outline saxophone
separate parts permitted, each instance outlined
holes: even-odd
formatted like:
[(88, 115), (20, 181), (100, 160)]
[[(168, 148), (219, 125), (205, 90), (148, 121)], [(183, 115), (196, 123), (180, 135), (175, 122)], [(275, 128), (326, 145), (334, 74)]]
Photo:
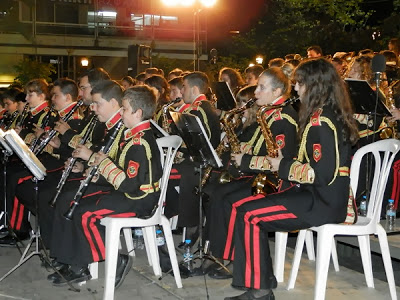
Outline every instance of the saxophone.
[[(266, 113), (267, 111), (284, 107), (297, 101), (300, 98), (290, 98), (283, 103), (278, 105), (267, 105), (260, 107), (257, 113), (257, 121), (259, 125), (265, 141), (267, 149), (268, 155), (273, 158), (278, 157), (279, 153), (279, 148), (276, 143), (276, 141), (268, 125), (268, 117)], [(254, 180), (252, 186), (252, 192), (254, 195), (261, 194), (267, 195), (273, 193), (277, 191), (279, 186), (279, 181), (277, 172), (271, 172), (277, 180), (277, 183), (270, 180), (265, 173), (259, 173)]]
[[(235, 121), (234, 116), (241, 113), (252, 106), (256, 102), (257, 98), (252, 98), (245, 103), (245, 104), (238, 108), (228, 111), (221, 120), (221, 124), (226, 134), (228, 141), (229, 148), (222, 139), (220, 143), (216, 149), (216, 154), (220, 157), (222, 153), (226, 151), (230, 148), (232, 153), (237, 154), (241, 152), (240, 147), (240, 142), (238, 138), (235, 133), (234, 129), (239, 126), (239, 122)], [(202, 177), (201, 183), (202, 187), (206, 184), (211, 174), (212, 166), (208, 166), (205, 170)], [(231, 181), (232, 177), (227, 171), (223, 171), (220, 177), (219, 182), (223, 184)]]
[(163, 130), (169, 134), (171, 132), (170, 125), (168, 119), (168, 111), (169, 107), (181, 101), (183, 99), (179, 97), (162, 106), (161, 110), (162, 112), (161, 116), (162, 126)]
[[(388, 127), (385, 128), (381, 131), (380, 136), (382, 139), (391, 138), (397, 138), (398, 134), (397, 121), (392, 121), (394, 122), (388, 122)], [(388, 91), (385, 103), (388, 108), (391, 109), (396, 109), (395, 102), (393, 95), (393, 87), (400, 81), (396, 80), (391, 83), (388, 87)]]

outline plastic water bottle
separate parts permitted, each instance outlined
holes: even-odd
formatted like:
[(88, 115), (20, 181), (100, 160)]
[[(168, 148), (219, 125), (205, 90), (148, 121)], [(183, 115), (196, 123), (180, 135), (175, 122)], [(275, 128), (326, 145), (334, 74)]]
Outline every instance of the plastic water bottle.
[(162, 230), (158, 229), (156, 231), (156, 236), (157, 246), (160, 247), (164, 246), (165, 244), (165, 240), (164, 236), (162, 232)]
[(185, 267), (187, 268), (189, 272), (193, 271), (193, 256), (191, 252), (191, 245), (190, 247), (191, 240), (187, 239), (189, 240), (185, 240), (185, 244), (184, 248), (183, 257)]
[(388, 230), (393, 230), (395, 226), (396, 215), (396, 211), (394, 205), (394, 201), (393, 199), (389, 199), (388, 202), (388, 204), (386, 208), (386, 226)]
[(136, 249), (143, 250), (145, 246), (144, 244), (144, 240), (143, 233), (141, 228), (137, 228), (135, 229), (136, 243)]
[(367, 197), (364, 195), (360, 203), (359, 211), (359, 215), (362, 216), (366, 216), (367, 214), (367, 205), (368, 207), (367, 201)]

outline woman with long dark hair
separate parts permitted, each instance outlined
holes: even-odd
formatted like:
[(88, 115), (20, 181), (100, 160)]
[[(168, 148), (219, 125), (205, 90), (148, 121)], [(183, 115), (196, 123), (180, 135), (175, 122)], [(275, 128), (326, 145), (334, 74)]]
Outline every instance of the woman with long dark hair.
[(301, 101), (299, 116), (299, 129), (300, 143), (298, 155), (295, 159), (285, 157), (269, 158), (271, 169), (279, 172), (279, 177), (292, 181), (295, 185), (283, 192), (266, 196), (258, 195), (242, 199), (236, 206), (231, 208), (231, 216), (228, 228), (228, 237), (224, 253), (231, 255), (234, 248), (234, 268), (232, 285), (249, 289), (244, 294), (224, 299), (275, 299), (272, 291), (277, 285), (273, 271), (268, 242), (268, 232), (281, 231), (289, 231), (323, 225), (329, 223), (353, 222), (354, 215), (348, 211), (348, 204), (353, 202), (350, 186), (349, 169), (351, 161), (351, 145), (357, 141), (358, 134), (348, 95), (343, 82), (333, 65), (324, 58), (302, 62), (294, 73), (295, 87)]

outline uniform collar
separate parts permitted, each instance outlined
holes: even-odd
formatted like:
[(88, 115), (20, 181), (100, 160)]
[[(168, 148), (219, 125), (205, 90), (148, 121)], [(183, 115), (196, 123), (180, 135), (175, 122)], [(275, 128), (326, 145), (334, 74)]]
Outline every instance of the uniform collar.
[(107, 130), (109, 130), (115, 126), (116, 124), (121, 118), (120, 110), (116, 111), (118, 112), (115, 112), (113, 116), (106, 122), (106, 126)]
[(190, 105), (191, 104), (184, 104), (178, 108), (177, 109), (178, 112), (182, 112), (187, 109)]
[(31, 115), (34, 116), (41, 112), (44, 109), (49, 106), (48, 102), (46, 101), (42, 103), (35, 107), (31, 109)]
[(126, 130), (125, 135), (125, 140), (127, 140), (138, 134), (140, 132), (141, 132), (150, 128), (150, 121), (148, 120), (146, 120), (141, 122), (134, 127), (130, 129)]
[(59, 111), (58, 112), (59, 115), (62, 119), (67, 114), (74, 108), (77, 103), (78, 102), (73, 102), (71, 103)]
[[(270, 105), (278, 105), (282, 104), (285, 100), (285, 97), (282, 96), (278, 98), (273, 101)], [(272, 114), (275, 110), (276, 109), (271, 109), (266, 112), (267, 116), (273, 115)]]
[(3, 116), (5, 114), (6, 110), (7, 109), (2, 109), (0, 112), (0, 116)]
[(204, 94), (200, 94), (200, 95), (196, 97), (196, 98), (193, 102), (192, 104), (195, 104), (201, 101), (203, 101), (207, 100), (206, 96)]

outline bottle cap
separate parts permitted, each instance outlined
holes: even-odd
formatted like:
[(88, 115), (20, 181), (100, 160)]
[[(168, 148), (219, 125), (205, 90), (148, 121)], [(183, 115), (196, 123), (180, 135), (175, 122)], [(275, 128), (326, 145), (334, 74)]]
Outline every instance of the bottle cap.
[(368, 197), (365, 195), (364, 194), (363, 199), (366, 199)]
[(186, 239), (185, 242), (186, 244), (190, 244), (191, 242), (191, 240), (190, 239)]
[(162, 233), (162, 232), (159, 228), (157, 231), (156, 229), (156, 234), (158, 234)]
[(395, 201), (393, 199), (389, 199), (388, 201), (389, 203), (393, 203)]

